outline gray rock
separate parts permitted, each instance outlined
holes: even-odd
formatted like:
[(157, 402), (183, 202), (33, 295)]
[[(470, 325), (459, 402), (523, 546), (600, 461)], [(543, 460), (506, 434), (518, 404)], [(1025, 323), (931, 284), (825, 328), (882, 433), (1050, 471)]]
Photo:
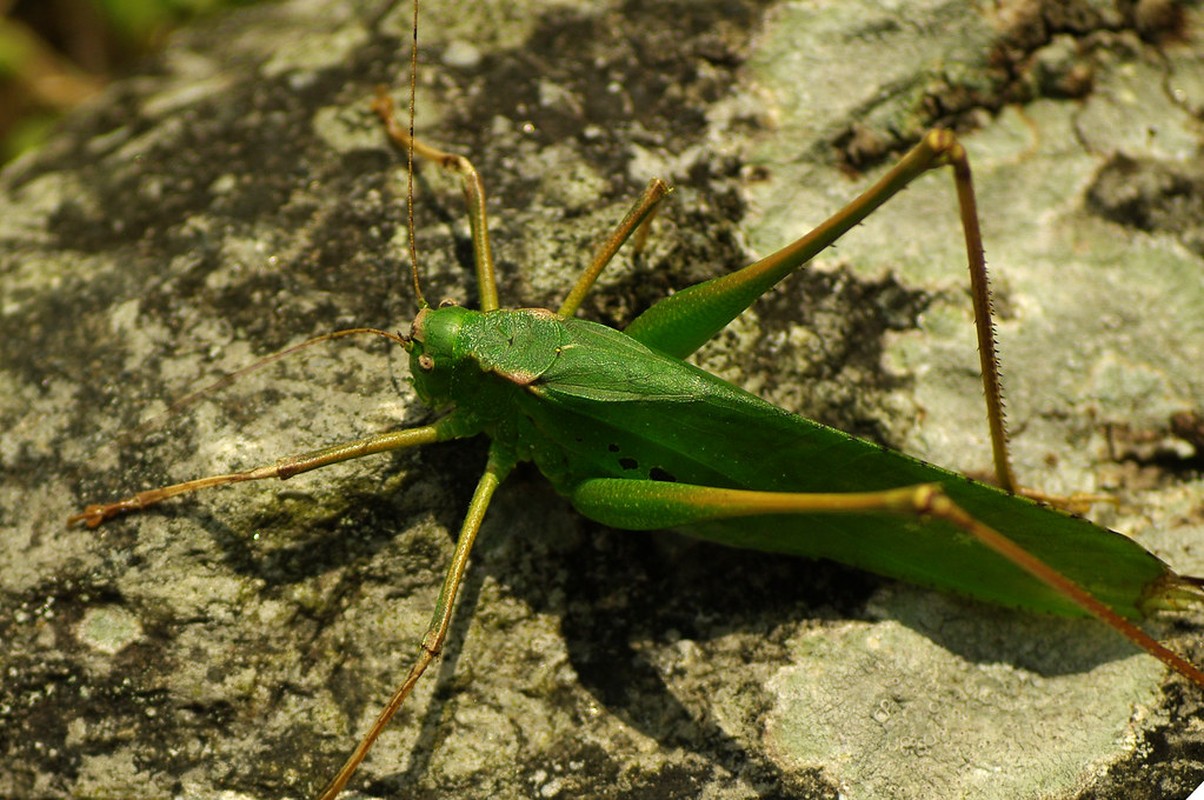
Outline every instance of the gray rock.
[[(485, 452), (472, 442), (362, 460), (278, 483), (218, 490), (88, 530), (63, 525), (82, 505), (424, 420), (397, 347), (323, 344), (256, 373), (162, 421), (171, 401), (252, 360), (319, 333), (360, 324), (405, 330), (414, 308), (405, 259), (404, 159), (388, 147), (368, 107), (374, 84), (406, 87), (409, 4), (309, 0), (249, 9), (179, 36), (161, 56), (68, 121), (55, 142), (0, 174), (1, 463), (1, 796), (31, 798), (310, 797), (334, 771), (409, 666)], [(1188, 573), (1203, 573), (1199, 443), (1172, 434), (1171, 415), (1204, 407), (1204, 260), (1199, 237), (1200, 45), (1174, 33), (1200, 27), (1197, 6), (1159, 18), (1143, 2), (1128, 16), (1107, 3), (1008, 3), (988, 15), (967, 3), (582, 2), (429, 3), (423, 9), (418, 131), (432, 142), (470, 155), (486, 179), (504, 303), (552, 306), (652, 174), (677, 185), (642, 260), (621, 254), (583, 313), (619, 325), (672, 289), (736, 267), (789, 241), (841, 206), (932, 124), (956, 126), (972, 156), (1001, 315), (999, 327), (1019, 474), (1050, 492), (1103, 491), (1119, 500), (1094, 512)], [(1204, 777), (1196, 715), (1202, 693), (1093, 623), (1038, 618), (889, 583), (840, 567), (709, 547), (673, 536), (613, 532), (581, 520), (530, 470), (504, 485), (481, 535), (444, 658), (426, 677), (354, 781), (365, 797), (1185, 797)], [(782, 406), (975, 475), (989, 469), (957, 218), (947, 175), (924, 178), (701, 351), (698, 362)], [(455, 183), (424, 166), (417, 182), (418, 244), (427, 296), (473, 302), (463, 208)], [(1201, 662), (1197, 614), (1152, 627)]]

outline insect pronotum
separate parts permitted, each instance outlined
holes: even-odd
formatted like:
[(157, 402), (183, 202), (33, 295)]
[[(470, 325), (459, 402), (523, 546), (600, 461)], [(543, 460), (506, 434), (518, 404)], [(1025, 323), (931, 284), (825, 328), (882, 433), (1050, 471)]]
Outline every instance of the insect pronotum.
[[(423, 722), (423, 718), (418, 716), (412, 717), (413, 724), (422, 729), (444, 731), (436, 736), (434, 745), (435, 753), (432, 757), (436, 767), (437, 776), (448, 780), (443, 785), (455, 788), (459, 784), (455, 784), (456, 776), (461, 781), (475, 782), (485, 780), (483, 773), (458, 771), (467, 769), (467, 766), (455, 767), (445, 759), (445, 753), (459, 746), (457, 742), (465, 742), (461, 749), (467, 748), (476, 737), (472, 735), (473, 727), (473, 720), (481, 716), (488, 716), (502, 712), (500, 707), (487, 705), (480, 706), (466, 700), (458, 703), (453, 699), (439, 698), (433, 706), (418, 706), (417, 715), (422, 708), (433, 708), (433, 711), (425, 712), (438, 718), (439, 714), (447, 713), (459, 718), (451, 728), (431, 728), (436, 722)], [(209, 546), (209, 540), (218, 543), (217, 553), (225, 553), (226, 560), (230, 560), (230, 554), (235, 551), (230, 542), (231, 534), (237, 534), (238, 530), (233, 530), (228, 533), (224, 530), (225, 525), (229, 525), (232, 529), (240, 517), (236, 516), (230, 518), (222, 515), (227, 513), (223, 508), (215, 507), (211, 517), (205, 512), (206, 504), (189, 505), (188, 511), (180, 514), (175, 519), (175, 525), (190, 525), (189, 520), (194, 517), (194, 511), (201, 514), (202, 524), (207, 524), (209, 528), (208, 540), (203, 534), (200, 542), (191, 543), (190, 548), (205, 548)], [(690, 647), (701, 647), (705, 649), (715, 649), (715, 643), (718, 642), (718, 650), (722, 651), (726, 640), (721, 636), (713, 640), (707, 641), (706, 637), (699, 637), (694, 635), (694, 631), (687, 631), (682, 644), (670, 641), (672, 637), (665, 636), (665, 647), (657, 647), (661, 654), (655, 659), (662, 664), (668, 659), (667, 663), (672, 666), (674, 670), (684, 669), (691, 664), (698, 663), (695, 659), (690, 657)], [(296, 594), (300, 589), (292, 588), (306, 585), (296, 579), (296, 575), (290, 575), (286, 569), (284, 574), (289, 576), (290, 580), (272, 584), (272, 588), (267, 589), (268, 600), (278, 600), (281, 596), (277, 587), (284, 587), (284, 598), (289, 600), (289, 605), (295, 607), (299, 606), (308, 608), (309, 613), (313, 613), (315, 618), (321, 618), (325, 614), (330, 614), (333, 607), (337, 609), (337, 604), (331, 605), (327, 602), (321, 602), (321, 596), (320, 591), (318, 600), (311, 599), (306, 600)], [(290, 774), (289, 770), (296, 770), (301, 768), (296, 765), (295, 754), (294, 760), (290, 762), (288, 751), (282, 751), (277, 753), (276, 757), (259, 760), (252, 770), (247, 771), (261, 777), (268, 782), (277, 781), (287, 784)], [(940, 204), (939, 211), (933, 211), (933, 224), (941, 224), (936, 222), (938, 212), (942, 217), (952, 213), (945, 205), (948, 198), (948, 187), (943, 185), (948, 179), (942, 175), (942, 184), (938, 186), (927, 187), (908, 193), (907, 199), (897, 200), (894, 205), (901, 205), (906, 206), (915, 202), (928, 202), (920, 196), (930, 194), (938, 196)], [(410, 758), (406, 754), (405, 742), (402, 742), (402, 746), (396, 747), (385, 752), (383, 757), (374, 769), (377, 776), (382, 776), (379, 780), (392, 781), (398, 780), (395, 773), (403, 768), (396, 765), (402, 763), (403, 759)], [(426, 616), (417, 609), (425, 602), (429, 602), (429, 599), (424, 599), (422, 603), (416, 600), (410, 606), (408, 601), (398, 600), (386, 610), (378, 613), (388, 613), (389, 625), (399, 625), (409, 621), (405, 619), (410, 612), (419, 616)], [(185, 751), (181, 757), (181, 764), (187, 764), (200, 763), (203, 759), (202, 747), (217, 747), (229, 755), (230, 760), (234, 760), (237, 754), (246, 755), (246, 751), (236, 748), (234, 752), (226, 751), (225, 747), (215, 736), (211, 739), (201, 740), (206, 743), (201, 747), (197, 747), (194, 751), (187, 751), (190, 746), (185, 739), (184, 747)], [(507, 589), (506, 578), (499, 575), (495, 577), (490, 573), (489, 577), (479, 590), (488, 596), (492, 593), (491, 599), (501, 600), (496, 604), (491, 606), (496, 607), (507, 608)], [(196, 707), (203, 713), (212, 714), (217, 717), (213, 724), (218, 726), (222, 721), (222, 714), (236, 714), (247, 713), (240, 710), (230, 710), (229, 706), (224, 706), (221, 701), (214, 702), (202, 696), (196, 703)], [(217, 687), (221, 687), (232, 680), (237, 680), (238, 671), (237, 664), (230, 666), (218, 663), (209, 665), (205, 668), (214, 674), (211, 679)], [(361, 695), (353, 701), (354, 708), (343, 708), (343, 706), (324, 706), (328, 708), (337, 708), (342, 711), (352, 711), (356, 714), (360, 714), (361, 717), (370, 712), (367, 708), (372, 706), (374, 702), (366, 691), (361, 693), (355, 692)], [(373, 654), (373, 664), (377, 665), (370, 668), (388, 672), (390, 665), (395, 665), (399, 660), (399, 653), (391, 652)], [(346, 731), (336, 737), (330, 728), (326, 728), (325, 733), (331, 740), (338, 739), (324, 750), (328, 753), (327, 760), (333, 757), (338, 748), (343, 747), (349, 737), (355, 735), (352, 731)], [(956, 264), (960, 263), (960, 258), (933, 257), (934, 265), (933, 269), (937, 269), (936, 263), (940, 260), (940, 269), (948, 269), (950, 274), (950, 283), (958, 280), (960, 273)], [(246, 637), (246, 646), (249, 651), (258, 644), (253, 637), (259, 634), (260, 628), (270, 628), (274, 625), (284, 624), (289, 621), (277, 618), (268, 620), (267, 625), (256, 625), (242, 636)], [(473, 667), (468, 658), (464, 657), (455, 662), (459, 672), (463, 670), (472, 670), (472, 676), (487, 686), (495, 686), (488, 681), (488, 676), (482, 675), (482, 666)], [(656, 730), (655, 724), (637, 718), (628, 723), (631, 733), (626, 734), (638, 742), (640, 737), (644, 735), (643, 730)], [(302, 553), (294, 553), (288, 548), (283, 546), (281, 540), (277, 539), (271, 542), (271, 549), (268, 549), (267, 553), (283, 553), (287, 555), (292, 552), (308, 569), (309, 561), (302, 557)], [(281, 696), (297, 702), (309, 691), (309, 683), (291, 690), (285, 687)], [(353, 673), (354, 666), (348, 658), (348, 663), (343, 671), (347, 678), (340, 678), (336, 676), (332, 683), (336, 684), (341, 682), (345, 688), (348, 682), (355, 682), (361, 679), (355, 676), (361, 673)], [(224, 598), (222, 590), (218, 589), (208, 595), (217, 598), (208, 602), (230, 602), (230, 608), (242, 608), (248, 605), (242, 603), (242, 597), (229, 600)], [(1002, 261), (1007, 255), (1008, 243), (1003, 242), (991, 246), (991, 253), (997, 261)], [(620, 703), (615, 706), (607, 706), (604, 701), (601, 709), (604, 715), (609, 708), (618, 708), (620, 714), (635, 714), (635, 706), (627, 706)], [(501, 738), (501, 746), (497, 749), (502, 755), (491, 755), (482, 758), (495, 758), (508, 759), (508, 747), (514, 747), (507, 744), (508, 740), (504, 734)], [(329, 643), (325, 643), (314, 656), (315, 660), (319, 657), (328, 658), (335, 654), (331, 652), (335, 647)], [(273, 737), (271, 729), (263, 732), (267, 737), (266, 741), (274, 741), (281, 742), (280, 748), (288, 747), (289, 737), (285, 736)], [(159, 705), (169, 707), (181, 705), (187, 706), (187, 700), (178, 700), (155, 703), (150, 701), (147, 708), (153, 708)], [(418, 500), (407, 501), (405, 506), (408, 514), (419, 514), (422, 503)], [(368, 567), (368, 583), (373, 583), (379, 586), (383, 583), (376, 575), (377, 566)], [(526, 726), (538, 722), (537, 718), (520, 712), (520, 725)], [(277, 695), (267, 694), (259, 703), (258, 713), (264, 711), (266, 706), (272, 706), (271, 697)], [(855, 255), (846, 255), (846, 258), (856, 258), (857, 244), (850, 241), (849, 245), (842, 245), (842, 254), (853, 250)], [(1059, 644), (1056, 636), (1049, 640), (1041, 641), (1037, 647), (1046, 648), (1055, 648)], [(355, 588), (350, 588), (349, 581), (343, 581), (341, 577), (336, 583), (341, 592), (354, 592)], [(397, 577), (396, 572), (389, 575), (389, 581), (399, 582), (406, 582), (407, 570), (400, 570), (401, 578)], [(459, 206), (455, 204), (454, 194), (446, 203), (449, 213), (459, 213)], [(530, 708), (525, 705), (525, 700), (511, 696), (507, 696), (507, 700), (521, 708)], [(200, 631), (196, 631), (195, 639), (189, 635), (189, 628), (186, 623), (183, 627), (183, 636), (188, 637), (188, 641), (195, 641), (200, 639)], [(629, 589), (617, 589), (625, 599), (627, 595), (635, 593), (642, 588), (646, 589), (650, 587), (637, 587)], [(954, 420), (942, 419), (929, 421), (926, 425), (934, 425), (938, 426), (953, 422), (957, 424)], [(270, 578), (278, 578), (279, 573), (270, 569), (261, 569), (260, 573)], [(298, 502), (303, 505), (304, 499), (291, 500), (286, 494), (281, 502), (286, 506)], [(630, 778), (634, 775), (640, 777), (636, 766), (628, 766), (625, 775)], [(538, 513), (553, 513), (558, 521), (568, 515), (558, 512), (532, 510)], [(486, 181), (490, 181), (490, 187), (494, 186), (496, 179), (492, 173), (485, 172)], [(406, 562), (411, 570), (418, 569), (418, 559), (412, 559)], [(842, 184), (837, 183), (837, 188), (831, 189), (832, 194), (845, 194)], [(136, 525), (131, 526), (141, 538), (143, 534), (139, 525), (150, 523), (143, 523), (141, 519)], [(368, 494), (364, 489), (352, 496), (359, 500), (365, 499)], [(556, 779), (552, 777), (544, 776), (544, 782), (538, 785), (544, 787), (550, 786), (550, 782)], [(1022, 364), (1015, 364), (1011, 370), (1011, 375), (1022, 372)], [(262, 615), (263, 601), (252, 601), (249, 605), (258, 608)], [(424, 478), (419, 478), (419, 487), (430, 486), (431, 481)], [(493, 659), (501, 659), (503, 664), (506, 655), (495, 652), (491, 654)], [(716, 692), (720, 692), (723, 682), (716, 682), (710, 685)], [(669, 737), (669, 747), (680, 747), (680, 745), (672, 739), (672, 735), (662, 734)], [(143, 739), (143, 747), (155, 747), (154, 742), (150, 739)], [(479, 558), (483, 560), (488, 564), (489, 558), (489, 550), (483, 554), (479, 554)], [(1061, 629), (1061, 623), (1049, 622), (1049, 629)], [(234, 564), (241, 570), (246, 570), (248, 565), (239, 563), (235, 559)], [(921, 749), (933, 746), (921, 741), (915, 745)], [(264, 539), (272, 540), (271, 528), (265, 526), (267, 532)], [(1002, 130), (1006, 131), (1015, 129), (1015, 125), (1012, 129), (1007, 128), (1007, 119), (1002, 128), (996, 127), (996, 131)], [(303, 780), (312, 781), (316, 776), (308, 772)], [(348, 723), (348, 728), (360, 728), (362, 723)], [(641, 536), (639, 539), (645, 547), (650, 546), (648, 540)], [(241, 592), (247, 592), (242, 583), (235, 584)], [(652, 643), (655, 648), (660, 643), (654, 634)], [(519, 545), (509, 546), (503, 546), (494, 544), (493, 548), (502, 547), (504, 553), (507, 547), (515, 547)], [(1004, 274), (1005, 281), (1007, 279), (1007, 272), (1008, 266), (1004, 266), (1001, 270)], [(379, 540), (369, 540), (374, 543), (373, 547), (385, 547), (379, 544)], [(991, 169), (989, 165), (985, 171), (979, 164), (979, 175)], [(526, 624), (526, 617), (519, 615), (519, 623)], [(380, 683), (387, 683), (394, 679), (390, 676), (383, 679)], [(850, 725), (857, 721), (852, 718), (855, 714), (848, 714)], [(404, 641), (413, 635), (408, 634), (404, 636), (399, 636), (399, 640)], [(667, 702), (664, 697), (672, 698), (672, 692), (662, 696), (662, 702)], [(1008, 339), (1004, 340), (1005, 354), (1008, 354)], [(470, 637), (464, 646), (471, 647), (472, 635), (470, 632)], [(396, 735), (400, 737), (406, 737), (410, 735), (400, 731)], [(734, 786), (740, 786), (739, 778), (733, 778)], [(570, 663), (580, 664), (580, 654), (576, 654), (577, 660)], [(729, 729), (720, 723), (718, 730), (723, 731)], [(739, 557), (732, 555), (733, 563), (739, 563)], [(275, 636), (271, 631), (265, 631), (262, 635)], [(242, 696), (254, 699), (256, 695), (253, 693)], [(681, 198), (677, 200), (678, 204), (683, 204), (687, 198)], [(206, 606), (202, 606), (202, 612), (211, 613)], [(871, 220), (866, 229), (873, 227), (875, 220)], [(400, 724), (395, 726), (401, 729), (409, 727), (404, 724)], [(330, 718), (325, 716), (321, 722), (329, 723)], [(781, 179), (775, 174), (775, 183), (781, 183)], [(129, 534), (111, 534), (107, 536), (128, 536)], [(577, 751), (578, 759), (582, 758), (582, 753), (587, 751)], [(654, 779), (644, 775), (641, 779), (650, 781)], [(136, 553), (141, 552), (137, 547), (136, 541), (133, 545)], [(990, 612), (980, 612), (988, 614), (986, 619), (993, 619)], [(231, 786), (238, 786), (238, 781), (230, 781)], [(500, 190), (495, 190), (494, 196), (501, 196)], [(530, 776), (536, 776), (534, 771), (524, 773)], [(672, 671), (665, 680), (672, 681)], [(299, 681), (305, 680), (303, 669)], [(622, 745), (618, 745), (615, 749), (621, 753)], [(917, 235), (917, 239), (927, 239), (927, 236), (921, 236)], [(691, 762), (688, 757), (684, 763), (689, 766)], [(436, 454), (423, 458), (438, 458)], [(235, 625), (235, 619), (231, 617), (230, 624)], [(320, 587), (322, 582), (318, 581), (314, 586)], [(284, 488), (293, 489), (293, 483)], [(441, 522), (447, 523), (451, 520), (441, 519)], [(661, 231), (660, 236), (666, 236), (665, 231)], [(367, 475), (367, 471), (358, 473), (360, 475)], [(726, 675), (728, 680), (732, 680), (732, 675)], [(554, 502), (548, 495), (547, 502)], [(637, 671), (637, 678), (644, 674)], [(388, 787), (389, 783), (384, 783), (381, 787)], [(656, 240), (654, 236), (653, 248), (656, 246)], [(310, 764), (301, 764), (308, 769)], [(573, 767), (564, 767), (572, 772)], [(207, 502), (223, 502), (216, 500), (210, 500)], [(546, 545), (540, 545), (536, 542), (536, 546), (548, 547)], [(1099, 636), (1088, 636), (1089, 640)], [(577, 778), (577, 773), (573, 771), (573, 777)], [(503, 214), (495, 214), (495, 217), (501, 217)], [(564, 762), (568, 764), (573, 759), (569, 759)], [(497, 598), (497, 593), (501, 593), (501, 598)], [(305, 625), (303, 618), (299, 624)], [(406, 649), (402, 649), (401, 653), (407, 653)], [(686, 704), (692, 701), (687, 697)], [(683, 737), (684, 740), (689, 741), (689, 737)], [(722, 764), (721, 760), (712, 762)], [(522, 501), (518, 501), (522, 505), (527, 505)], [(276, 558), (274, 554), (267, 558)], [(153, 620), (153, 614), (147, 618)], [(983, 712), (988, 715), (990, 709)], [(782, 724), (779, 716), (779, 722), (773, 724)], [(910, 769), (922, 769), (914, 766)], [(503, 506), (501, 513), (506, 513)], [(356, 658), (361, 653), (355, 652)], [(379, 693), (379, 688), (372, 691)], [(478, 154), (472, 152), (473, 158)], [(130, 542), (128, 538), (121, 541)], [(315, 729), (321, 725), (314, 724)], [(443, 140), (432, 140), (441, 143)], [(229, 669), (223, 669), (224, 666), (229, 666)], [(781, 624), (785, 624), (785, 620), (781, 620)], [(548, 678), (554, 682), (556, 678)], [(250, 786), (247, 782), (242, 786)], [(381, 516), (387, 516), (383, 511)], [(718, 555), (713, 555), (713, 558), (718, 558)], [(549, 569), (544, 564), (543, 569)], [(273, 589), (276, 589), (276, 594), (273, 594)], [(270, 761), (270, 764), (265, 764), (265, 761)], [(975, 425), (976, 423), (976, 409), (975, 411)], [(504, 515), (501, 519), (508, 519)], [(715, 551), (706, 551), (710, 553), (715, 553)], [(637, 644), (640, 641), (636, 636)], [(290, 622), (297, 623), (295, 619)], [(518, 641), (523, 641), (520, 636)], [(495, 580), (501, 583), (495, 584)], [(484, 609), (490, 606), (484, 605)], [(733, 680), (739, 680), (738, 676)], [(607, 699), (613, 702), (613, 698)], [(319, 701), (318, 707), (322, 707)], [(323, 713), (329, 715), (329, 711)], [(306, 754), (301, 758), (307, 758)], [(285, 560), (281, 559), (282, 565)], [(134, 606), (144, 608), (145, 606)], [(995, 622), (985, 624), (996, 624)], [(395, 759), (390, 761), (384, 759)], [(152, 518), (153, 514), (147, 518)], [(252, 629), (255, 633), (250, 633)], [(712, 653), (708, 652), (708, 657)], [(401, 589), (396, 590), (400, 593)], [(246, 496), (241, 493), (240, 496)], [(218, 563), (220, 567), (220, 558)], [(750, 636), (744, 638), (750, 639)], [(934, 202), (934, 206), (938, 205)]]

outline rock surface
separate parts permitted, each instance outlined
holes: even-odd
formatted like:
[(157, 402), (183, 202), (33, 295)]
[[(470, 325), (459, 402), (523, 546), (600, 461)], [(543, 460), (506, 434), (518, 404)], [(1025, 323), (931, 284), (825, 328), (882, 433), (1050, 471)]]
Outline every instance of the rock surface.
[[(310, 797), (333, 772), (406, 669), (429, 613), (484, 451), (472, 442), (365, 460), (276, 484), (225, 489), (87, 531), (62, 524), (80, 505), (424, 420), (400, 353), (377, 344), (320, 346), (247, 378), (148, 431), (139, 427), (184, 394), (256, 358), (319, 333), (360, 324), (405, 330), (414, 309), (405, 259), (404, 159), (388, 147), (366, 104), (379, 82), (405, 93), (409, 3), (302, 1), (254, 8), (179, 36), (162, 56), (69, 121), (56, 142), (0, 174), (1, 564), (0, 795), (25, 798)], [(1200, 443), (1172, 434), (1171, 415), (1204, 409), (1204, 300), (1200, 152), (1204, 97), (1199, 8), (1140, 2), (1127, 16), (1106, 2), (1005, 2), (989, 14), (962, 2), (531, 2), (429, 3), (423, 9), (418, 129), (430, 141), (470, 155), (487, 181), (503, 303), (552, 306), (652, 174), (676, 184), (642, 260), (621, 255), (585, 308), (590, 317), (620, 325), (667, 292), (764, 255), (829, 215), (933, 124), (958, 128), (972, 156), (999, 301), (1001, 345), (1019, 470), (1025, 482), (1053, 492), (1104, 491), (1119, 501), (1095, 512), (1187, 573), (1204, 574)], [(1202, 781), (1200, 693), (1094, 624), (1035, 618), (877, 580), (842, 567), (713, 548), (671, 536), (612, 532), (581, 520), (530, 471), (512, 476), (488, 515), (444, 656), (382, 739), (355, 783), (365, 797), (1180, 798)], [(698, 356), (701, 364), (782, 406), (975, 475), (989, 468), (957, 220), (947, 175), (927, 177), (761, 303)], [(417, 183), (418, 242), (428, 297), (472, 302), (467, 231), (456, 185), (425, 167)], [(1201, 663), (1199, 614), (1154, 627)]]

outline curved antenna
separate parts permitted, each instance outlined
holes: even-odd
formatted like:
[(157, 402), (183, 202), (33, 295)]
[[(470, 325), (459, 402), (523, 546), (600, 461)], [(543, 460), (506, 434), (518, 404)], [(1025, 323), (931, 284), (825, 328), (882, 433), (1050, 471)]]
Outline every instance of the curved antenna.
[(407, 153), (407, 211), (408, 243), (411, 262), (411, 273), (416, 299), (420, 308), (425, 308), (429, 305), (421, 291), (416, 240), (416, 228), (414, 218), (414, 136), (415, 130), (416, 84), (418, 64), (418, 17), (419, 9), (417, 0), (413, 3), (412, 24), (412, 38), (410, 62), (409, 101), (409, 117)]
[(161, 412), (119, 435), (118, 442), (123, 445), (128, 445), (161, 426), (167, 420), (181, 413), (201, 400), (235, 383), (243, 377), (300, 351), (321, 343), (350, 336), (371, 335), (387, 339), (405, 347), (410, 346), (408, 337), (387, 331), (370, 327), (359, 327), (329, 332), (306, 340), (270, 354), (223, 375), (216, 380), (177, 399)]

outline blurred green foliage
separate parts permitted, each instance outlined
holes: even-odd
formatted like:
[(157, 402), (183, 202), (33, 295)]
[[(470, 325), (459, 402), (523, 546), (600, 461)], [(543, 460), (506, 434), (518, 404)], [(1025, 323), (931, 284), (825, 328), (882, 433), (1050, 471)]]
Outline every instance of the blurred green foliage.
[(142, 57), (160, 47), (170, 31), (191, 20), (258, 0), (0, 0), (0, 164), (42, 143), (59, 116), (101, 90), (106, 83)]

